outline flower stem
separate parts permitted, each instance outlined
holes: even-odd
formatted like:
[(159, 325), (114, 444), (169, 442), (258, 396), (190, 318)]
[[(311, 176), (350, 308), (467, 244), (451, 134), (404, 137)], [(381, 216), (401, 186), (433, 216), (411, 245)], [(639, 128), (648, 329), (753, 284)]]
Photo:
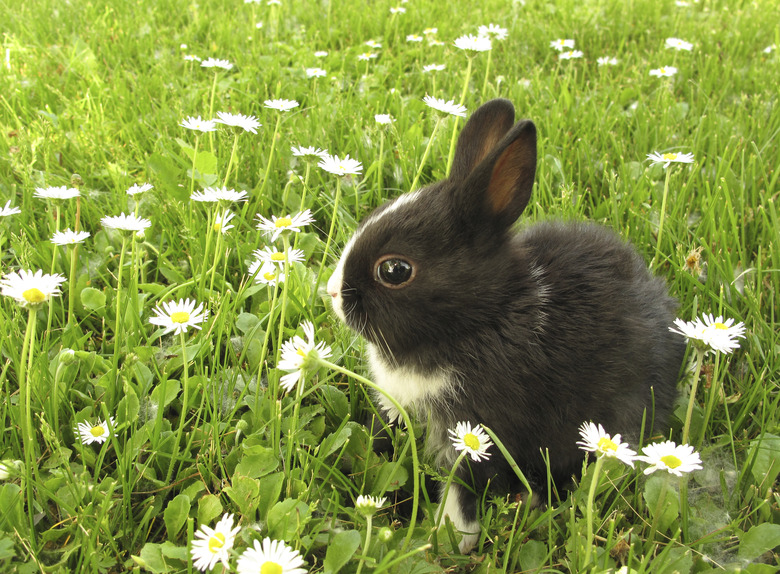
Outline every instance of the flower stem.
[(659, 218), (659, 224), (656, 249), (654, 257), (651, 263), (651, 267), (655, 267), (656, 264), (660, 257), (660, 252), (663, 232), (665, 217), (666, 205), (668, 196), (668, 192), (671, 173), (671, 169), (667, 168), (667, 171), (665, 179), (661, 208)]
[(587, 539), (583, 567), (587, 568), (589, 564), (593, 547), (594, 533), (594, 524), (593, 507), (595, 496), (597, 490), (604, 458), (603, 456), (598, 456), (596, 460), (589, 490), (586, 509), (587, 517)]
[(689, 444), (689, 434), (693, 408), (696, 400), (696, 393), (704, 359), (705, 349), (696, 347), (695, 349), (697, 354), (696, 359), (696, 365), (693, 377), (692, 386), (683, 429), (682, 440), (682, 444)]
[(27, 512), (30, 522), (30, 539), (33, 550), (37, 549), (34, 518), (35, 514), (34, 501), (34, 476), (36, 467), (36, 457), (37, 445), (33, 435), (30, 380), (28, 364), (31, 360), (34, 353), (34, 349), (36, 326), (36, 306), (31, 306), (28, 311), (28, 321), (20, 361), (19, 385), (20, 391), (20, 407), (23, 409), (20, 424), (22, 434), (25, 463), (25, 482), (27, 497)]
[(166, 475), (165, 484), (169, 483), (171, 477), (174, 464), (179, 450), (179, 446), (185, 422), (187, 417), (189, 394), (188, 363), (186, 355), (186, 341), (183, 329), (179, 334), (182, 353), (182, 385), (183, 391), (182, 406), (180, 414), (179, 422), (175, 438), (168, 469)]
[(114, 340), (113, 361), (112, 370), (115, 381), (118, 380), (119, 342), (123, 324), (121, 300), (122, 296), (122, 280), (125, 256), (127, 244), (127, 232), (122, 232), (122, 243), (120, 255), (119, 267), (117, 275), (116, 304), (115, 309)]
[(330, 226), (327, 237), (325, 246), (317, 275), (313, 292), (313, 298), (316, 299), (321, 279), (321, 275), (326, 263), (329, 252), (330, 246), (334, 233), (335, 225), (338, 215), (338, 210), (341, 193), (341, 180), (340, 176), (337, 180), (337, 185), (333, 209)]
[(492, 57), (492, 50), (488, 50), (488, 57), (485, 74), (482, 89), (481, 95), (483, 100), (485, 99), (486, 89), (487, 91), (488, 80)]
[(458, 467), (468, 453), (468, 451), (464, 450), (455, 461), (451, 469), (444, 487), (442, 497), (437, 515), (435, 527), (438, 530), (443, 519), (445, 506), (449, 493), (452, 482)]
[(271, 166), (273, 160), (276, 142), (281, 122), (282, 112), (279, 112), (272, 137), (271, 148), (268, 159), (263, 178), (263, 182), (257, 196), (262, 199), (264, 191), (268, 182)]
[(416, 174), (413, 180), (409, 189), (410, 191), (414, 191), (419, 180), (427, 158), (429, 154), (431, 147), (440, 124), (442, 120), (442, 116), (438, 116), (437, 120), (430, 138), (427, 145), (425, 149)]
[(234, 140), (232, 148), (231, 154), (223, 183), (223, 187), (226, 187), (228, 182), (229, 178), (235, 159), (238, 141), (238, 132), (236, 132), (234, 136)]
[(75, 299), (76, 279), (77, 256), (78, 244), (74, 244), (71, 249), (71, 255), (69, 279), (68, 298), (68, 317), (67, 321), (70, 326), (75, 326), (74, 303)]
[(372, 535), (372, 521), (373, 517), (370, 515), (366, 517), (366, 534), (365, 541), (362, 554), (355, 574), (360, 574), (362, 570), (365, 560), (365, 556), (367, 556), (370, 543)]

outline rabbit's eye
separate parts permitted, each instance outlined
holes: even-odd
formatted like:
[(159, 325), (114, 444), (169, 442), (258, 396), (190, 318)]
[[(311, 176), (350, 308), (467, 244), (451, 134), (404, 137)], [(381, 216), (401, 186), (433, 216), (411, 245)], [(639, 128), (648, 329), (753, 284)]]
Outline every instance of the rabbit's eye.
[(397, 256), (387, 256), (378, 260), (375, 266), (375, 276), (378, 281), (386, 287), (395, 288), (403, 287), (415, 277), (416, 271), (412, 263), (404, 259)]

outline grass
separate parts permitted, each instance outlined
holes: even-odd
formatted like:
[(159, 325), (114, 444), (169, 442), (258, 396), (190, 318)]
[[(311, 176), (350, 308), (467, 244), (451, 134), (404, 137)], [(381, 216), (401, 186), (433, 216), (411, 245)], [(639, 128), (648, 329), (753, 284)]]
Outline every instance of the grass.
[[(36, 269), (64, 274), (63, 294), (30, 315), (7, 296), (0, 303), (0, 456), (8, 475), (0, 484), (0, 568), (5, 572), (190, 572), (189, 549), (195, 531), (231, 512), (241, 527), (231, 559), (265, 535), (297, 549), (312, 572), (555, 572), (608, 571), (626, 565), (634, 572), (777, 571), (780, 534), (778, 393), (780, 256), (777, 182), (780, 172), (779, 50), (763, 51), (780, 42), (776, 1), (702, 1), (681, 7), (668, 0), (449, 3), (413, 0), (391, 15), (395, 2), (283, 2), (277, 6), (206, 0), (36, 2), (1, 3), (5, 15), (0, 93), (0, 207), (8, 200), (22, 213), (0, 218), (0, 272)], [(639, 249), (667, 281), (687, 321), (705, 312), (744, 321), (748, 334), (733, 355), (706, 355), (692, 413), (691, 436), (704, 468), (683, 480), (645, 475), (605, 460), (591, 499), (592, 464), (574, 487), (535, 509), (499, 492), (482, 496), (482, 536), (473, 555), (461, 556), (446, 529), (432, 538), (436, 489), (447, 473), (413, 457), (424, 441), (419, 425), (397, 434), (391, 458), (374, 454), (362, 417), (371, 409), (366, 390), (362, 343), (333, 317), (323, 287), (356, 223), (381, 202), (408, 189), (423, 161), (420, 184), (444, 177), (452, 137), (464, 122), (446, 117), (429, 143), (437, 116), (421, 102), (424, 94), (459, 101), (468, 58), (452, 41), (492, 21), (509, 29), (508, 39), (494, 42), (491, 55), (474, 55), (463, 102), (470, 112), (492, 97), (507, 97), (540, 131), (537, 185), (521, 225), (552, 218), (593, 220), (612, 227)], [(311, 208), (316, 223), (289, 237), (306, 259), (289, 265), (283, 288), (256, 284), (246, 275), (255, 250), (269, 243), (256, 229), (255, 214), (282, 216)], [(303, 320), (314, 323), (316, 340), (331, 346), (333, 369), (319, 362), (306, 371), (303, 385), (288, 394), (279, 389), (281, 343), (298, 334)], [(182, 339), (148, 323), (157, 304), (189, 297), (205, 305), (209, 319)], [(209, 184), (248, 191), (249, 201), (234, 206), (233, 229), (223, 235), (207, 232), (215, 214), (188, 197)], [(263, 127), (254, 134), (223, 128), (200, 136), (178, 125), (187, 116), (209, 117), (212, 109), (257, 116)], [(361, 175), (340, 179), (290, 154), (292, 145), (317, 146), (363, 162)], [(657, 237), (667, 172), (644, 159), (653, 151), (694, 153), (693, 166), (671, 166), (662, 235)], [(136, 211), (153, 225), (137, 240), (103, 228), (101, 217)], [(54, 230), (78, 226), (92, 235), (79, 249), (73, 278), (69, 249), (48, 242)], [(83, 446), (73, 428), (113, 416), (110, 440)], [(33, 196), (36, 187), (76, 185), (82, 197), (56, 206)], [(353, 506), (360, 493), (389, 498), (368, 526)], [(557, 38), (573, 38), (585, 58), (562, 62), (548, 44)], [(679, 441), (692, 384), (685, 379), (669, 438)], [(228, 59), (233, 70), (203, 69), (185, 54)], [(263, 108), (264, 99), (296, 99), (301, 106), (285, 113)], [(405, 40), (433, 26), (441, 46)], [(693, 42), (691, 53), (663, 48), (668, 36)], [(672, 65), (679, 69), (673, 78), (651, 78), (649, 69)], [(132, 198), (124, 190), (146, 181), (155, 189)], [(310, 80), (306, 67), (326, 68), (328, 76)], [(617, 66), (596, 66), (597, 57), (616, 56)], [(373, 114), (391, 114), (391, 127), (376, 124)], [(422, 72), (431, 63), (446, 64), (444, 72)], [(369, 50), (377, 59), (357, 60)]]

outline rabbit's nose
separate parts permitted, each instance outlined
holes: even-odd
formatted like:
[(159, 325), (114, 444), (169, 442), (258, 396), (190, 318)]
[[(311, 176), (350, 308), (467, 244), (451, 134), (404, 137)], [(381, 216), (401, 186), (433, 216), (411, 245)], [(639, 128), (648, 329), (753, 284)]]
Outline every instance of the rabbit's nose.
[(340, 285), (341, 281), (336, 272), (329, 280), (326, 288), (329, 295), (333, 298), (337, 298), (340, 292)]

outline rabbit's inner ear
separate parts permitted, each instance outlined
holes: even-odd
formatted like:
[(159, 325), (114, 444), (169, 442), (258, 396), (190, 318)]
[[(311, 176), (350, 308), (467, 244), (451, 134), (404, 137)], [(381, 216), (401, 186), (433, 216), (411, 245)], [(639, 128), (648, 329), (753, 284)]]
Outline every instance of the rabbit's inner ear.
[[(500, 153), (494, 164), (486, 193), (486, 198), (492, 213), (511, 224), (519, 217), (529, 201), (534, 180), (536, 167), (535, 129), (530, 130), (526, 129)], [(533, 129), (533, 124), (528, 123)]]
[(496, 146), (511, 128), (514, 122), (514, 107), (508, 100), (494, 99), (479, 108), (472, 115), (459, 136), (450, 177), (452, 181), (464, 181), (473, 170)]

